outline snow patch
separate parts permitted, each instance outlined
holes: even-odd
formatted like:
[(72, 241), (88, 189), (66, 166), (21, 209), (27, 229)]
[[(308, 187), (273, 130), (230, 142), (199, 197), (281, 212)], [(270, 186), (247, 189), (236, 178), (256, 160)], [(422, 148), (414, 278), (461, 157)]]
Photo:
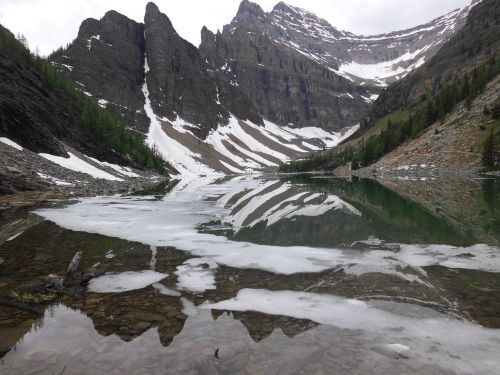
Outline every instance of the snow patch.
[(42, 178), (48, 180), (60, 186), (72, 186), (73, 184), (45, 174), (41, 173), (36, 173)]
[(15, 142), (5, 137), (0, 137), (0, 142), (1, 142), (14, 148), (21, 151), (24, 148)]
[(88, 158), (99, 165), (113, 169), (120, 174), (127, 177), (136, 178), (141, 176), (133, 172), (131, 168), (122, 166), (119, 165), (106, 162), (102, 162), (94, 158), (87, 156), (86, 157)]
[(49, 154), (41, 153), (39, 155), (44, 158), (65, 168), (78, 172), (84, 173), (90, 175), (95, 178), (116, 181), (124, 181), (119, 178), (97, 168), (72, 154), (73, 153), (68, 152), (70, 158), (66, 158)]
[(170, 296), (176, 297), (181, 296), (181, 293), (177, 291), (170, 289), (164, 286), (163, 284), (159, 283), (155, 283), (151, 285), (155, 288), (160, 294)]

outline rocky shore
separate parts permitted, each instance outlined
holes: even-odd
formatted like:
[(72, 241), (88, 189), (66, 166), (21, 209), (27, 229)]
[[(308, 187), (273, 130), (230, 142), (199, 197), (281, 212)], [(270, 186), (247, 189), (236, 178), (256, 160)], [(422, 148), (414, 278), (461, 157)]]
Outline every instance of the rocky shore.
[[(0, 206), (22, 206), (55, 199), (66, 199), (72, 197), (77, 197), (101, 195), (125, 194), (146, 189), (165, 181), (167, 177), (148, 171), (140, 170), (127, 166), (130, 176), (125, 175), (110, 167), (104, 166), (81, 154), (77, 155), (90, 164), (116, 178), (115, 180), (96, 178), (88, 174), (74, 171), (63, 167), (46, 159), (35, 153), (25, 149), (19, 149), (0, 142)], [(72, 153), (77, 154), (76, 150), (71, 150)]]

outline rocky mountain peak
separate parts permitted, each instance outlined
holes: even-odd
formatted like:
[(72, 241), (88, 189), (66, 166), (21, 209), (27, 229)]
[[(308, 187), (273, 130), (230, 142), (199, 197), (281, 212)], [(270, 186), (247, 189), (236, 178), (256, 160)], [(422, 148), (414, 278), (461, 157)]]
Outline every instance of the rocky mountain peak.
[(266, 14), (261, 7), (257, 4), (247, 0), (242, 0), (242, 2), (240, 3), (238, 11), (236, 15), (236, 18), (247, 15), (250, 15), (255, 16), (259, 18), (264, 18)]
[(284, 13), (292, 17), (301, 18), (319, 18), (313, 13), (309, 12), (304, 9), (298, 7), (292, 6), (282, 1), (281, 1), (274, 6), (272, 12), (270, 13)]
[(144, 21), (146, 32), (148, 28), (154, 30), (177, 35), (177, 34), (170, 20), (167, 15), (161, 12), (156, 4), (152, 2), (149, 2), (146, 7)]
[(78, 37), (81, 38), (87, 37), (93, 35), (94, 35), (99, 32), (101, 26), (100, 21), (97, 20), (93, 18), (86, 18), (82, 23), (79, 28)]
[(152, 14), (156, 13), (160, 13), (160, 11), (157, 5), (153, 2), (148, 2), (146, 6), (146, 14), (150, 13)]
[(127, 22), (131, 20), (127, 17), (118, 12), (114, 10), (109, 10), (111, 11), (107, 11), (102, 18), (101, 21), (110, 20), (114, 20), (118, 22)]

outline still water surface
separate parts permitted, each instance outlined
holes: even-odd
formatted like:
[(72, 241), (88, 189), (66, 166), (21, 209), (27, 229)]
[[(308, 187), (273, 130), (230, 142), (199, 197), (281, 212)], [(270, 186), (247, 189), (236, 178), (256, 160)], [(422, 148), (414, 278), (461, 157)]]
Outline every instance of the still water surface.
[[(30, 374), (231, 373), (500, 374), (500, 180), (368, 181), (295, 176), (282, 178), (207, 178), (177, 181), (136, 196), (90, 198), (37, 209), (4, 210), (0, 215), (0, 296), (30, 302), (45, 300), (36, 313), (0, 305), (0, 374)], [(79, 271), (96, 275), (85, 288), (69, 288), (55, 295), (40, 292), (50, 274), (63, 275), (76, 250), (84, 252)]]

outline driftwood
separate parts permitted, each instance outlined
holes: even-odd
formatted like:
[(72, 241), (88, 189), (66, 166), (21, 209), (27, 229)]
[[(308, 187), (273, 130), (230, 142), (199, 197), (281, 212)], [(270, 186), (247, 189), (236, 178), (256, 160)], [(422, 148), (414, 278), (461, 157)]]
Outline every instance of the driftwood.
[(80, 251), (78, 251), (74, 256), (68, 267), (66, 274), (67, 277), (71, 276), (77, 269), (80, 263), (82, 256), (82, 252)]
[(44, 310), (44, 308), (43, 308), (25, 303), (11, 300), (0, 297), (0, 305), (2, 305), (19, 309), (26, 311), (35, 313), (39, 314), (43, 314)]
[[(82, 257), (82, 252), (78, 251), (74, 256), (68, 267), (67, 271), (64, 277), (56, 275), (49, 275), (42, 288), (46, 292), (56, 293), (81, 298), (82, 291), (81, 287), (87, 284), (92, 277), (92, 275), (82, 275), (81, 279), (78, 283), (78, 287), (76, 288), (71, 287), (70, 281), (73, 275), (78, 268)], [(36, 306), (22, 302), (8, 299), (0, 297), (0, 305), (11, 307), (39, 314), (43, 314), (45, 308), (41, 306)]]

